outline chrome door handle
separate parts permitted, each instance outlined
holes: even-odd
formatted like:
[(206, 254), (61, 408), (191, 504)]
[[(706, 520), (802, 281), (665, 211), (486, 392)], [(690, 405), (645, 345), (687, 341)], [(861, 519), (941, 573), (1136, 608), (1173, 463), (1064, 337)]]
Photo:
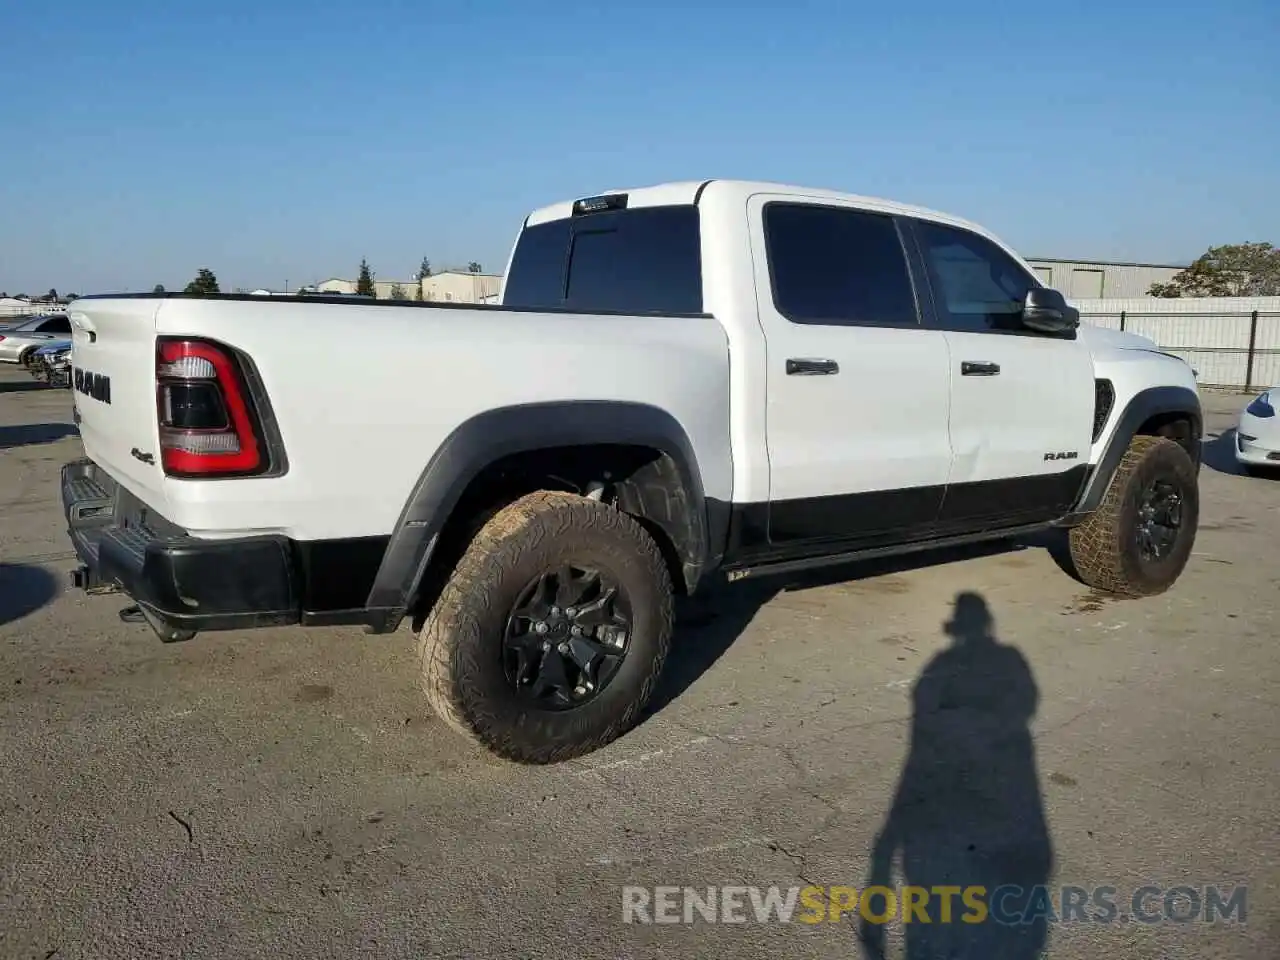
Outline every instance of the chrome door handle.
[(839, 371), (838, 363), (830, 359), (798, 358), (791, 358), (786, 360), (786, 375), (812, 376), (817, 375), (836, 375)]
[(994, 362), (976, 361), (963, 361), (961, 365), (961, 372), (962, 376), (994, 376), (1000, 374), (1000, 366)]

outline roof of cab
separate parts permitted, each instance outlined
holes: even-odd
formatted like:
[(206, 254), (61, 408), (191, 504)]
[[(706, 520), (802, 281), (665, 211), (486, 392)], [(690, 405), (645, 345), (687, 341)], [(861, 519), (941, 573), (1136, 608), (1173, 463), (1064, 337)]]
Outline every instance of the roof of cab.
[[(799, 199), (832, 200), (879, 212), (920, 217), (961, 226), (983, 234), (989, 233), (982, 227), (958, 217), (938, 211), (885, 199), (831, 190), (763, 181), (727, 180), (707, 180), (703, 181), (679, 181), (626, 189), (614, 189), (587, 196), (628, 195), (627, 208), (689, 204), (711, 192), (724, 195), (721, 199), (745, 201), (755, 194), (780, 194)], [(528, 216), (524, 225), (529, 226), (570, 217), (576, 200), (585, 198), (575, 198), (539, 208)]]

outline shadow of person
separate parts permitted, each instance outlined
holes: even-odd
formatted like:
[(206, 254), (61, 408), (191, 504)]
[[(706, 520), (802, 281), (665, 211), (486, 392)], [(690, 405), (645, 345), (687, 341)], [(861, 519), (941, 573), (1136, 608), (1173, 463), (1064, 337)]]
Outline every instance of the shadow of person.
[[(924, 888), (929, 898), (916, 894), (931, 922), (921, 922), (920, 914), (902, 925), (907, 960), (1032, 960), (1041, 956), (1048, 937), (1046, 914), (1034, 890), (1045, 891), (1054, 863), (1029, 725), (1038, 704), (1038, 691), (1027, 662), (1016, 648), (998, 642), (990, 610), (980, 594), (965, 591), (955, 598), (953, 617), (943, 626), (953, 643), (928, 664), (915, 684), (910, 749), (890, 812), (875, 842), (867, 887), (893, 887), (890, 875), (894, 854), (900, 854), (905, 887)], [(883, 958), (885, 928), (866, 919), (887, 912), (878, 896), (861, 918), (859, 932), (866, 957)], [(974, 886), (986, 888), (978, 899), (991, 913), (981, 922), (965, 922), (963, 917), (979, 918), (981, 911), (970, 909), (961, 892)], [(950, 922), (944, 922), (943, 900), (951, 901)], [(898, 918), (906, 921), (900, 901)]]

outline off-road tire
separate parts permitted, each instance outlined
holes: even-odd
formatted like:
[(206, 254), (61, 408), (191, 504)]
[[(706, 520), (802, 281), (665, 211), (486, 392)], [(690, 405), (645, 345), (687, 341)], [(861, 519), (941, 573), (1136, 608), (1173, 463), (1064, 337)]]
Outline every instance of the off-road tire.
[[(1179, 577), (1193, 549), (1198, 522), (1199, 502), (1196, 465), (1186, 451), (1173, 440), (1155, 436), (1135, 436), (1130, 442), (1100, 506), (1090, 517), (1069, 532), (1069, 546), (1072, 565), (1082, 582), (1095, 589), (1127, 597), (1153, 596), (1167, 591)], [(1182, 496), (1182, 523), (1170, 554), (1158, 560), (1143, 559), (1138, 544), (1138, 511), (1143, 490), (1160, 476), (1177, 484)]]
[[(595, 500), (557, 491), (542, 491), (522, 497), (489, 519), (470, 543), (420, 629), (418, 646), (422, 687), (434, 712), (452, 729), (506, 760), (530, 764), (558, 763), (595, 750), (624, 734), (636, 721), (652, 695), (670, 646), (673, 624), (673, 589), (670, 575), (655, 539), (631, 516)], [(508, 617), (520, 591), (535, 578), (569, 560), (606, 567), (628, 595), (633, 621), (626, 656), (614, 677), (591, 702), (563, 712), (545, 711), (519, 700), (503, 673), (500, 650)]]

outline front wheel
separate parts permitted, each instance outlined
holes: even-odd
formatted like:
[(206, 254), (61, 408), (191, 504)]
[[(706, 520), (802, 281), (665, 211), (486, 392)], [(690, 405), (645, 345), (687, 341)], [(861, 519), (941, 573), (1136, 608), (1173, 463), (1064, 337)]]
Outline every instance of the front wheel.
[(1100, 507), (1085, 521), (1069, 532), (1071, 562), (1083, 583), (1094, 588), (1129, 597), (1152, 596), (1166, 591), (1178, 579), (1191, 554), (1198, 525), (1198, 490), (1196, 466), (1185, 450), (1174, 441), (1162, 437), (1136, 436), (1131, 440)]
[(433, 709), (451, 728), (505, 759), (523, 763), (554, 763), (587, 753), (614, 740), (631, 727), (650, 698), (669, 649), (673, 619), (673, 591), (670, 575), (658, 546), (646, 530), (627, 514), (588, 498), (544, 490), (521, 498), (491, 517), (471, 543), (423, 625), (419, 637), (422, 686)]

